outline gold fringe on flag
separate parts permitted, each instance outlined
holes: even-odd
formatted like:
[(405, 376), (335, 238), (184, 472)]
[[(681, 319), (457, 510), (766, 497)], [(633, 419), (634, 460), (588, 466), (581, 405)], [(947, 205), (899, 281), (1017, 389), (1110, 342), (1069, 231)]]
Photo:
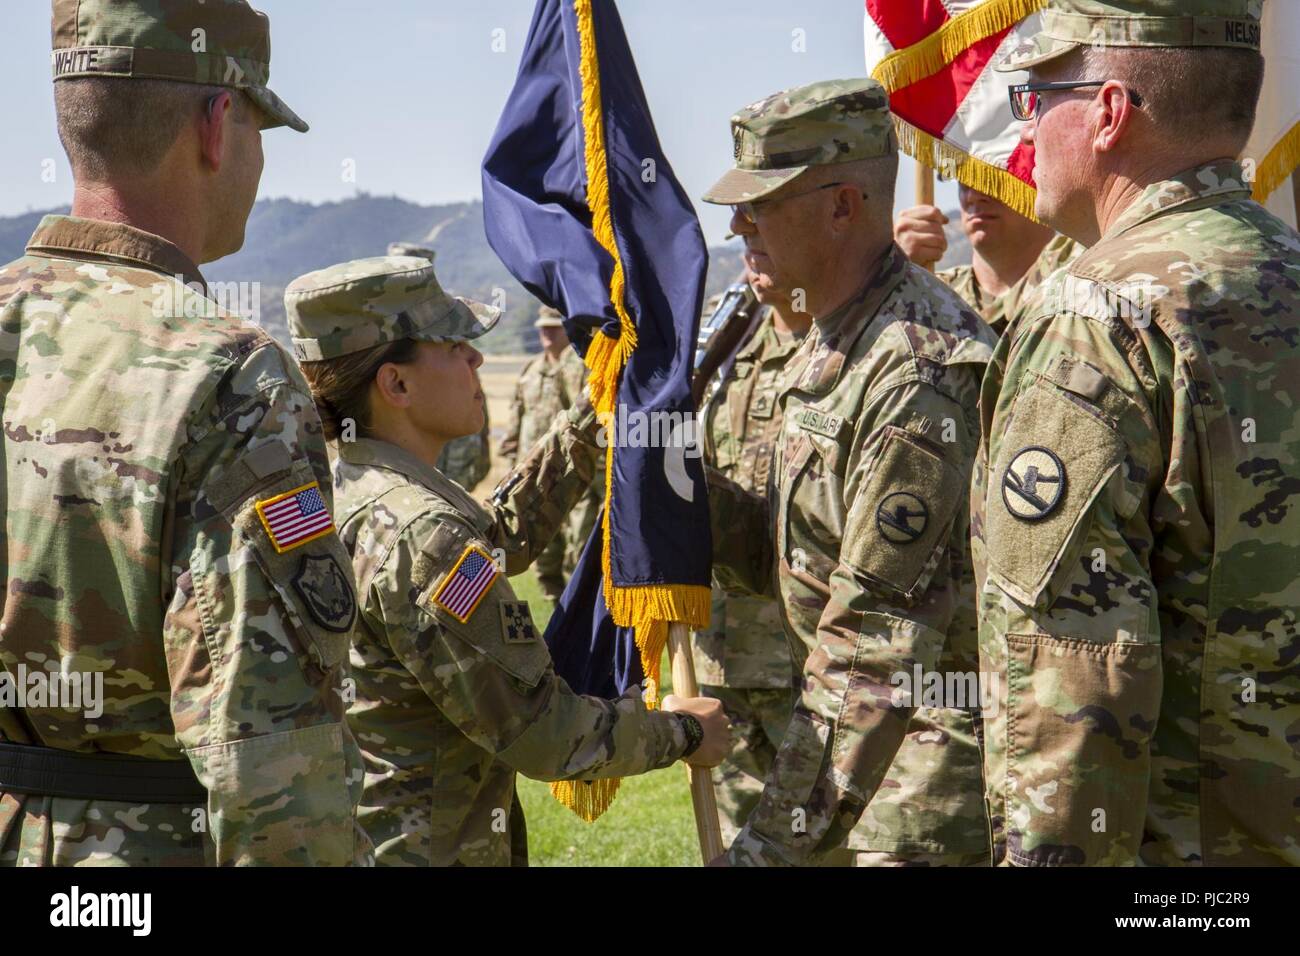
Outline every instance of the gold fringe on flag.
[(1276, 143), (1256, 168), (1253, 186), (1253, 198), (1261, 204), (1293, 174), (1300, 165), (1300, 122)]
[(965, 185), (995, 198), (1023, 216), (1037, 222), (1035, 214), (1036, 190), (1006, 170), (986, 162), (923, 131), (895, 115), (894, 120), (901, 150), (919, 162), (952, 176)]
[(550, 789), (555, 799), (587, 823), (593, 822), (600, 817), (611, 804), (619, 788), (621, 782), (620, 777), (587, 781), (558, 781), (550, 783)]
[[(620, 375), (637, 344), (636, 329), (624, 306), (625, 272), (614, 234), (597, 49), (592, 18), (592, 0), (574, 0), (580, 48), (579, 76), (581, 82), (587, 192), (594, 237), (615, 262), (610, 283), (610, 297), (619, 319), (620, 334), (616, 339), (600, 331), (594, 334), (586, 354), (591, 400), (596, 413), (612, 430)], [(710, 610), (710, 588), (696, 585), (649, 585), (618, 587), (612, 583), (610, 522), (614, 445), (612, 439), (606, 449), (602, 563), (605, 602), (616, 625), (633, 627), (644, 674), (653, 684), (648, 706), (657, 706), (662, 654), (667, 640), (667, 621), (681, 621), (694, 628), (708, 627)], [(551, 783), (553, 796), (587, 822), (595, 821), (609, 806), (620, 782), (616, 779), (589, 781), (566, 781)]]
[(948, 20), (938, 30), (916, 43), (886, 55), (872, 72), (872, 77), (882, 84), (888, 92), (892, 93), (940, 71), (964, 51), (983, 39), (1005, 30), (1047, 6), (1050, 0), (985, 0), (985, 2)]

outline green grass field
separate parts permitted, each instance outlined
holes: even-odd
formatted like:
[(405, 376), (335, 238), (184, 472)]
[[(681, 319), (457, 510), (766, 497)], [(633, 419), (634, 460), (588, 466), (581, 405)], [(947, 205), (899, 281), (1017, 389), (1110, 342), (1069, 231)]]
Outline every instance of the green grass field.
[[(610, 809), (594, 823), (587, 824), (553, 799), (547, 784), (518, 776), (518, 789), (527, 819), (530, 865), (539, 866), (695, 866), (701, 863), (684, 765), (678, 763), (666, 769), (624, 780)], [(540, 634), (549, 618), (551, 608), (530, 571), (510, 580), (519, 597), (528, 601)], [(665, 694), (671, 689), (670, 670), (666, 658), (662, 669)]]

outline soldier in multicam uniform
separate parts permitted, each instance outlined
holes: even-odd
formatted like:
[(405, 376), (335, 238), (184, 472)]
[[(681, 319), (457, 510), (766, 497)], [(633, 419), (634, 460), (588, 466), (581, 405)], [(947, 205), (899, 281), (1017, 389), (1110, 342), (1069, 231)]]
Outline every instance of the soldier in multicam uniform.
[[(709, 630), (692, 634), (696, 674), (703, 694), (721, 699), (735, 731), (732, 750), (714, 772), (724, 840), (729, 845), (755, 806), (793, 711), (796, 677), (778, 603), (770, 598), (728, 593), (719, 585), (714, 588)], [(809, 329), (812, 320), (771, 288), (762, 291), (763, 312), (757, 332), (737, 352), (728, 372), (713, 384), (702, 409), (705, 462), (752, 494), (766, 494), (774, 448), (781, 429), (780, 374)]]
[[(958, 189), (962, 228), (972, 247), (972, 262), (937, 272), (937, 276), (962, 297), (999, 336), (1030, 294), (1057, 270), (1082, 253), (1082, 247), (1070, 237), (1055, 235), (1051, 229), (1023, 216), (995, 198), (963, 184)], [(895, 240), (912, 261), (928, 268), (940, 260), (948, 247), (943, 225), (949, 220), (937, 207), (924, 205), (902, 211), (894, 222)]]
[(348, 716), (367, 761), (360, 820), (375, 842), (377, 862), (388, 865), (504, 865), (528, 860), (524, 820), (515, 790), (515, 772), (546, 780), (625, 776), (663, 767), (680, 758), (705, 766), (716, 764), (729, 745), (725, 716), (716, 700), (665, 698), (662, 711), (648, 711), (636, 691), (616, 701), (579, 696), (557, 675), (525, 602), (518, 601), (505, 576), (522, 570), (545, 545), (590, 483), (598, 455), (592, 406), (580, 397), (486, 505), (478, 503), (434, 467), (443, 442), (481, 426), (481, 403), (473, 375), (482, 358), (468, 343), (497, 323), (498, 311), (445, 295), (426, 259), (385, 257), (347, 263), (302, 276), (286, 289), (286, 310), (294, 343), (332, 438), (354, 427), (356, 440), (336, 442), (337, 521), (357, 576), (361, 610), (352, 653), (356, 695)]
[[(54, 0), (53, 22), (56, 113), (77, 184), (71, 216), (48, 216), (40, 223), (24, 257), (0, 270), (3, 385), (6, 597), (0, 629), (0, 674), (9, 684), (27, 669), (103, 680), (102, 715), (46, 704), (0, 708), (0, 865), (348, 864), (367, 860), (371, 846), (354, 822), (361, 780), (361, 756), (346, 726), (340, 692), (356, 605), (349, 559), (330, 521), (331, 483), (319, 419), (297, 366), (266, 333), (218, 310), (196, 265), (238, 250), (260, 177), (260, 128), (307, 126), (268, 89), (269, 24), (243, 1)], [(308, 535), (281, 517), (281, 508), (301, 511)], [(201, 29), (207, 53), (191, 52)]]
[[(586, 382), (587, 370), (582, 360), (570, 346), (560, 313), (551, 307), (541, 306), (536, 324), (543, 351), (526, 364), (519, 377), (508, 426), (499, 451), (511, 467), (528, 455), (537, 442), (549, 431), (556, 417), (579, 399)], [(534, 563), (537, 580), (546, 597), (553, 601), (558, 599), (595, 524), (603, 499), (603, 474), (597, 474), (587, 493), (575, 504), (574, 512), (565, 520), (562, 533), (554, 538)]]
[(1044, 13), (1042, 32), (1001, 66), (1030, 69), (1031, 87), (1013, 91), (1016, 112), (1037, 152), (1038, 217), (1091, 247), (1037, 293), (999, 344), (982, 392), (983, 460), (973, 498), (988, 565), (981, 571), (980, 648), (984, 666), (1005, 676), (995, 718), (989, 724), (986, 774), (1000, 862), (1007, 864), (1300, 864), (1300, 767), (1295, 750), (1300, 714), (1300, 581), (1296, 576), (1300, 442), (1295, 426), (1300, 384), (1300, 235), (1254, 203), (1237, 157), (1248, 140), (1261, 83), (1259, 3), (1243, 0), (1062, 1)]
[[(446, 444), (436, 464), (439, 471), (459, 484), (467, 491), (472, 491), (491, 471), (490, 433), (491, 429), (488, 413), (488, 404), (484, 395), (483, 404), (483, 425), (479, 432), (454, 439)], [(407, 242), (389, 243), (387, 256), (418, 256), (434, 262), (436, 254), (434, 250)], [(482, 393), (481, 383), (476, 382), (477, 392)]]
[(975, 647), (950, 646), (946, 635), (958, 597), (968, 535), (965, 501), (978, 432), (975, 396), (994, 338), (988, 327), (939, 281), (910, 262), (892, 242), (890, 226), (898, 150), (884, 89), (870, 79), (820, 82), (772, 96), (732, 118), (736, 165), (704, 198), (733, 206), (731, 229), (746, 241), (745, 259), (757, 287), (799, 296), (815, 324), (784, 372), (781, 401), (783, 420), (767, 498), (751, 495), (713, 470), (709, 471), (717, 575), (722, 582), (778, 598), (804, 687), (759, 802), (725, 857), (732, 865), (830, 862), (846, 844), (859, 864), (978, 864), (989, 859), (972, 699), (965, 708), (928, 708), (898, 692), (897, 674), (974, 669)]

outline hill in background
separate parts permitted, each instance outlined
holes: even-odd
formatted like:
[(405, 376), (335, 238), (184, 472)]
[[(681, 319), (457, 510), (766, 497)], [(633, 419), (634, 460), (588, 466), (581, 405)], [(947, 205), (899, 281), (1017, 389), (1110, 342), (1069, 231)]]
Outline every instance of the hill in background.
[[(435, 250), (438, 279), (449, 292), (503, 305), (506, 312), (498, 329), (482, 340), (485, 352), (502, 353), (537, 351), (537, 337), (532, 326), (538, 303), (516, 282), (489, 247), (484, 233), (482, 204), (478, 201), (443, 205), (425, 206), (395, 198), (360, 194), (344, 201), (314, 205), (285, 198), (257, 202), (248, 223), (244, 248), (240, 252), (202, 268), (209, 281), (260, 282), (261, 324), (282, 341), (288, 342), (282, 301), (284, 288), (295, 276), (346, 260), (384, 254), (390, 241), (411, 241)], [(0, 264), (19, 257), (44, 212), (0, 218)], [(721, 290), (741, 271), (739, 243), (728, 246), (712, 249), (707, 294)]]

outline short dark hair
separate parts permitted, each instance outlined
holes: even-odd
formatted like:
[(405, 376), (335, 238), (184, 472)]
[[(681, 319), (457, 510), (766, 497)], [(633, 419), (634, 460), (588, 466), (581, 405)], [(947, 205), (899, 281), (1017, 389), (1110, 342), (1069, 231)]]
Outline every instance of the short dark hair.
[(1253, 129), (1264, 75), (1264, 59), (1257, 50), (1201, 47), (1197, 48), (1124, 48), (1086, 49), (1083, 54), (1083, 77), (1092, 80), (1118, 79), (1142, 95), (1145, 108), (1158, 128), (1178, 135), (1203, 136), (1209, 131), (1233, 138), (1243, 149)]
[[(95, 181), (152, 174), (186, 125), (203, 108), (209, 99), (227, 88), (171, 81), (114, 77), (80, 77), (56, 81), (54, 85), (58, 133), (75, 175)], [(243, 120), (249, 109), (244, 96), (232, 89), (236, 120)]]

